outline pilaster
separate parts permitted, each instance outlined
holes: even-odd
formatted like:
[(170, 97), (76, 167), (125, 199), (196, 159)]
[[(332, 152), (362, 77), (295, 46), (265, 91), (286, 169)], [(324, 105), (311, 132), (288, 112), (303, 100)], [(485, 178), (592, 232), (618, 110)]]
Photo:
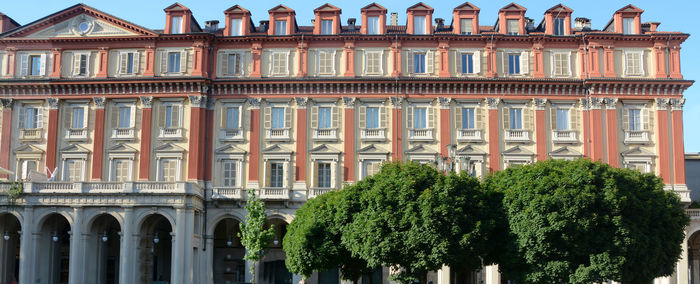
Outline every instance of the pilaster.
[(145, 50), (145, 69), (143, 75), (144, 76), (155, 76), (154, 70), (155, 60), (155, 47), (153, 46), (147, 46)]
[(345, 182), (351, 182), (355, 180), (354, 162), (355, 154), (355, 107), (356, 99), (353, 97), (343, 97), (344, 111), (344, 142), (343, 163), (344, 167), (343, 176)]
[(204, 176), (204, 180), (211, 183), (213, 181), (212, 176), (212, 172), (214, 168), (212, 161), (212, 155), (214, 151), (213, 145), (214, 145), (213, 141), (216, 136), (214, 134), (214, 121), (215, 105), (216, 99), (208, 96), (207, 101), (206, 120), (206, 124), (205, 151), (205, 158), (204, 167), (206, 168)]
[(52, 58), (53, 56), (52, 63), (51, 73), (49, 77), (52, 78), (59, 78), (61, 77), (61, 73), (62, 49), (60, 48), (54, 48), (52, 51)]
[(204, 52), (207, 48), (206, 44), (201, 42), (196, 42), (193, 46), (193, 67), (192, 71), (191, 76), (205, 76), (205, 70), (206, 62), (205, 57), (207, 52)]
[(594, 44), (590, 44), (588, 48), (588, 57), (587, 61), (588, 71), (589, 77), (597, 78), (595, 77), (601, 77), (599, 62), (599, 51), (597, 45)]
[(393, 56), (392, 72), (391, 76), (396, 77), (401, 76), (402, 72), (401, 57), (401, 49), (402, 45), (401, 42), (395, 42), (391, 44), (391, 49)]
[(543, 161), (547, 159), (547, 141), (546, 137), (547, 131), (545, 115), (545, 110), (547, 102), (547, 98), (534, 98), (533, 103), (535, 106), (535, 130), (536, 156), (538, 161)]
[(449, 50), (450, 46), (449, 41), (441, 41), (439, 44), (439, 52), (440, 56), (439, 65), (440, 63), (439, 70), (439, 77), (450, 77), (449, 64)]
[(657, 125), (658, 131), (657, 131), (659, 163), (660, 175), (666, 185), (672, 184), (672, 179), (670, 169), (670, 162), (671, 156), (670, 158), (669, 129), (668, 112), (670, 99), (666, 98), (655, 98), (657, 113)]
[(202, 154), (202, 147), (204, 143), (203, 138), (203, 130), (205, 126), (201, 124), (204, 122), (203, 116), (204, 112), (203, 108), (206, 108), (206, 96), (198, 95), (193, 96), (189, 96), (190, 106), (190, 136), (188, 140), (189, 144), (188, 163), (188, 172), (187, 179), (196, 181), (199, 180), (203, 180), (203, 171)]
[(346, 60), (345, 64), (345, 68), (346, 68), (344, 73), (343, 76), (348, 77), (353, 77), (355, 76), (354, 69), (354, 51), (355, 45), (353, 41), (346, 41), (344, 45), (345, 59)]
[(124, 220), (120, 242), (119, 277), (119, 283), (124, 284), (135, 283), (134, 274), (135, 257), (134, 252), (135, 250), (134, 245), (135, 241), (134, 220), (134, 212), (133, 208), (128, 207), (124, 209)]
[(57, 143), (58, 135), (59, 102), (59, 98), (48, 98), (47, 100), (49, 107), (48, 125), (47, 134), (46, 164), (46, 166), (49, 170), (53, 172), (56, 168)]
[(403, 97), (391, 97), (392, 113), (392, 131), (391, 129), (392, 137), (392, 161), (402, 161), (402, 133), (403, 129), (402, 122), (402, 115)]
[(299, 77), (306, 77), (308, 73), (307, 59), (308, 55), (308, 43), (304, 42), (300, 42), (297, 48), (299, 56), (298, 67), (299, 65), (298, 76)]
[(108, 76), (109, 52), (109, 48), (105, 47), (103, 47), (99, 49), (98, 54), (98, 72), (95, 77), (101, 78), (105, 78)]
[(670, 48), (669, 57), (669, 61), (670, 77), (674, 79), (682, 79), (683, 77), (681, 73), (680, 58), (680, 48), (681, 50), (680, 44), (673, 44)]
[(7, 61), (5, 76), (2, 77), (6, 78), (12, 78), (15, 76), (16, 62), (16, 53), (17, 49), (13, 47), (5, 48), (7, 59), (6, 63)]
[(255, 189), (260, 185), (258, 184), (259, 178), (259, 165), (260, 153), (259, 155), (261, 131), (260, 128), (260, 108), (261, 98), (249, 98), (248, 103), (250, 107), (250, 156), (248, 172), (249, 175), (247, 188)]
[(487, 98), (488, 112), (488, 120), (489, 134), (488, 138), (489, 154), (489, 172), (492, 173), (500, 169), (500, 162), (499, 137), (500, 129), (498, 121), (498, 109), (501, 99), (499, 98)]
[(589, 108), (588, 114), (589, 116), (588, 120), (590, 131), (590, 138), (588, 142), (589, 143), (591, 159), (594, 161), (603, 161), (604, 157), (603, 156), (604, 151), (603, 150), (604, 145), (603, 144), (602, 119), (602, 112), (601, 108), (603, 99), (598, 97), (591, 97), (588, 102)]
[(496, 48), (495, 44), (494, 44), (490, 42), (486, 44), (487, 66), (487, 70), (486, 77), (491, 78), (497, 77), (498, 76), (497, 71), (497, 67)]
[(654, 77), (657, 78), (667, 78), (668, 76), (666, 72), (666, 57), (665, 50), (667, 49), (667, 45), (661, 40), (654, 43), (653, 52), (653, 59), (655, 68)]
[(674, 189), (679, 190), (687, 190), (686, 184), (685, 167), (684, 144), (683, 116), (683, 111), (682, 109), (685, 102), (685, 98), (675, 98), (670, 100), (672, 115), (672, 134), (671, 136), (673, 140), (673, 164), (674, 180), (673, 178)]
[[(2, 126), (2, 131), (0, 134), (0, 167), (10, 170), (10, 157), (12, 140), (12, 127), (13, 107), (14, 101), (10, 97), (5, 99), (0, 99), (0, 105), (2, 108), (2, 122), (0, 122)], [(6, 174), (0, 174), (0, 178), (7, 178), (10, 177)]]
[[(533, 44), (532, 50), (534, 59), (534, 69), (533, 76), (536, 78), (544, 78), (545, 76), (543, 58), (543, 43), (541, 42), (535, 42), (537, 43)], [(538, 155), (538, 160), (539, 158), (539, 153)]]
[(614, 46), (608, 44), (603, 47), (604, 51), (604, 77), (616, 77), (615, 69), (614, 50)]
[(92, 180), (98, 181), (102, 180), (103, 176), (103, 155), (105, 131), (104, 129), (105, 119), (105, 104), (106, 100), (105, 97), (94, 97), (93, 101), (95, 105), (95, 114), (94, 131), (92, 163)]
[(604, 102), (606, 105), (606, 129), (607, 151), (607, 163), (614, 167), (619, 167), (618, 135), (617, 114), (617, 106), (618, 98), (605, 98)]
[(440, 126), (439, 134), (440, 148), (440, 155), (443, 157), (449, 157), (448, 145), (452, 144), (452, 140), (450, 136), (450, 114), (452, 98), (444, 97), (439, 97), (438, 100), (440, 108), (440, 120), (439, 124)]
[(257, 78), (258, 78), (262, 77), (261, 72), (262, 49), (262, 43), (258, 42), (254, 42), (252, 45), (251, 50), (252, 57), (251, 68), (251, 72), (250, 77)]
[(153, 97), (150, 96), (139, 97), (142, 105), (141, 137), (140, 139), (139, 176), (139, 180), (150, 180), (150, 175), (151, 142), (152, 134), (151, 135), (152, 128), (152, 111)]
[(304, 97), (297, 97), (295, 100), (297, 107), (296, 143), (295, 160), (296, 167), (294, 189), (306, 189), (307, 152), (307, 110), (308, 98)]

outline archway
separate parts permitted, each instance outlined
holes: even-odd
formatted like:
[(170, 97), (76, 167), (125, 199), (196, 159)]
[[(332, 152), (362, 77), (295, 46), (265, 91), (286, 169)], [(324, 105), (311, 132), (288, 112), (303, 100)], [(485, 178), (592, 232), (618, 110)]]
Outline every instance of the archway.
[(39, 280), (37, 283), (57, 283), (62, 284), (69, 282), (70, 249), (71, 235), (70, 237), (71, 225), (64, 215), (53, 213), (46, 217), (40, 227), (36, 253), (35, 277)]
[(690, 235), (688, 239), (687, 248), (688, 246), (688, 262), (690, 274), (689, 277), (689, 283), (694, 284), (700, 284), (700, 231), (697, 231)]
[(21, 225), (17, 217), (9, 213), (0, 214), (0, 283), (16, 283), (19, 279), (20, 240)]
[(147, 217), (142, 224), (140, 230), (140, 239), (138, 252), (138, 259), (140, 260), (139, 271), (139, 283), (147, 284), (158, 283), (171, 283), (172, 247), (172, 227), (169, 221), (163, 216), (158, 214), (154, 214)]
[(287, 231), (287, 224), (284, 220), (278, 219), (270, 219), (265, 225), (266, 230), (272, 225), (275, 230), (275, 235), (272, 240), (265, 248), (266, 253), (261, 263), (259, 275), (261, 279), (260, 283), (281, 284), (291, 284), (293, 275), (287, 269), (284, 263), (286, 256), (283, 250), (283, 246), (282, 241)]
[(245, 249), (242, 245), (238, 236), (240, 222), (232, 218), (227, 218), (220, 221), (216, 226), (214, 232), (213, 262), (214, 283), (219, 284), (241, 283), (246, 282), (245, 278), (247, 271), (245, 266), (246, 262), (243, 258), (245, 254)]
[(88, 238), (86, 242), (86, 254), (87, 258), (86, 265), (86, 279), (88, 283), (115, 284), (119, 282), (120, 234), (121, 229), (119, 223), (116, 218), (108, 214), (104, 214), (94, 219), (90, 228)]

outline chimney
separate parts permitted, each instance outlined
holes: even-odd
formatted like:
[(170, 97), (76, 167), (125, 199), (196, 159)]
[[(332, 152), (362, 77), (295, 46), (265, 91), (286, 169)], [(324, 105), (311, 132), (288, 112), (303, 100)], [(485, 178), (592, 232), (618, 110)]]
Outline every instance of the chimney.
[(260, 27), (262, 30), (262, 32), (267, 32), (268, 30), (269, 24), (269, 20), (261, 20), (260, 22), (259, 20)]
[(210, 21), (206, 21), (205, 24), (205, 31), (210, 32), (216, 32), (218, 29), (219, 20), (212, 20)]
[(356, 31), (355, 30), (356, 18), (349, 18), (347, 21), (348, 27), (347, 27), (350, 32)]
[(529, 32), (533, 32), (535, 29), (534, 24), (534, 20), (530, 18), (526, 17), (525, 16), (526, 27), (526, 31)]
[(579, 17), (577, 18), (575, 18), (575, 30), (585, 31), (589, 31), (591, 28), (591, 20), (587, 18)]
[(439, 31), (440, 31), (444, 29), (444, 19), (442, 18), (436, 18), (435, 20), (436, 26), (436, 30)]
[(643, 23), (642, 26), (648, 26), (647, 29), (650, 32), (656, 32), (660, 23), (661, 22), (646, 22), (648, 23)]
[(390, 25), (395, 26), (399, 25), (398, 24), (398, 13), (396, 12), (392, 12), (391, 15), (390, 21)]
[(311, 19), (311, 25), (314, 26), (315, 26), (315, 19)]

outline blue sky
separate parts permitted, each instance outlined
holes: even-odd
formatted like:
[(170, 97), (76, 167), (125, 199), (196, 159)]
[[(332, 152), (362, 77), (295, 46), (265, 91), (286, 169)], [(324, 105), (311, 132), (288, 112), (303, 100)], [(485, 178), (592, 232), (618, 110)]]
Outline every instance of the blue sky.
[[(544, 11), (557, 4), (561, 3), (573, 9), (573, 17), (590, 17), (593, 29), (602, 29), (611, 18), (614, 11), (628, 4), (632, 4), (644, 10), (641, 22), (662, 22), (658, 30), (667, 31), (678, 31), (691, 34), (690, 38), (682, 45), (682, 72), (685, 79), (694, 80), (700, 76), (700, 65), (691, 54), (700, 51), (700, 25), (692, 23), (698, 17), (697, 12), (700, 8), (700, 0), (638, 0), (634, 1), (604, 0), (570, 1), (546, 0), (516, 2), (528, 9), (526, 16), (535, 19), (536, 25), (542, 20)], [(190, 8), (201, 25), (208, 20), (224, 20), (223, 11), (236, 4), (250, 10), (255, 23), (268, 18), (267, 10), (279, 4), (283, 4), (295, 10), (297, 20), (300, 25), (310, 25), (314, 10), (328, 1), (272, 1), (268, 0), (250, 1), (179, 0), (180, 3)], [(151, 29), (162, 29), (165, 24), (165, 15), (163, 9), (176, 1), (165, 0), (118, 0), (114, 1), (96, 0), (85, 0), (84, 3), (108, 13)], [(0, 7), (0, 11), (22, 24), (25, 24), (73, 5), (78, 2), (59, 0), (25, 0), (19, 1), (5, 0)], [(700, 88), (697, 84), (685, 92), (686, 102), (684, 110), (685, 152), (700, 152), (700, 99), (697, 94)], [(480, 25), (493, 25), (497, 17), (498, 10), (512, 1), (501, 0), (475, 0), (470, 2), (481, 8)], [(341, 1), (329, 2), (343, 10), (342, 19), (343, 24), (349, 18), (360, 18), (360, 9), (373, 0), (343, 2)], [(435, 9), (434, 18), (443, 18), (450, 22), (452, 10), (464, 1), (433, 0), (424, 2)], [(405, 10), (418, 1), (379, 0), (376, 2), (385, 7), (391, 12), (399, 12), (399, 23), (406, 23)]]

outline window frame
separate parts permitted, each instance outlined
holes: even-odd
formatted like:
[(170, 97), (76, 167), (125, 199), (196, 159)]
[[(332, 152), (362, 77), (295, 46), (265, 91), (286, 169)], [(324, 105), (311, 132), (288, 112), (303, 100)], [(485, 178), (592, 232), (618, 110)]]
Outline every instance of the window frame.
[[(363, 49), (364, 65), (363, 76), (384, 76), (383, 63), (383, 59), (384, 49)], [(377, 60), (376, 64), (374, 64), (378, 70), (370, 69), (370, 55), (377, 58), (371, 58)], [(375, 66), (372, 67), (375, 68)]]
[[(270, 76), (275, 77), (288, 76), (292, 75), (289, 67), (289, 63), (290, 51), (286, 50), (287, 51), (271, 51), (269, 57), (270, 55)], [(282, 60), (284, 61), (282, 65)]]
[(553, 34), (557, 36), (561, 36), (565, 35), (565, 18), (561, 17), (553, 17)]
[[(333, 188), (332, 175), (332, 170), (333, 164), (329, 161), (317, 161), (316, 164), (317, 169), (316, 176), (316, 188)], [(327, 168), (322, 170), (322, 166)], [(323, 170), (323, 175), (322, 173)]]
[[(317, 76), (336, 76), (336, 64), (335, 60), (337, 53), (336, 55), (337, 50), (331, 49), (315, 49), (316, 57), (316, 70)], [(331, 64), (328, 66), (323, 66), (322, 62)], [(322, 58), (325, 56), (327, 58)]]
[(414, 31), (413, 34), (416, 35), (427, 35), (428, 33), (426, 20), (427, 22), (427, 17), (424, 15), (413, 16)]
[[(64, 157), (62, 163), (62, 181), (79, 182), (85, 181), (86, 159), (81, 158), (77, 157)], [(71, 167), (69, 166), (69, 162), (79, 162), (80, 170), (80, 174), (72, 173), (71, 171)], [(78, 177), (78, 180), (72, 180), (72, 177)], [(78, 168), (76, 167), (72, 169), (78, 170)]]
[[(163, 127), (167, 129), (179, 129), (184, 127), (183, 123), (184, 115), (184, 104), (180, 101), (161, 101), (162, 112), (166, 112), (163, 115)], [(179, 108), (179, 110), (177, 119), (178, 125), (173, 125), (172, 120), (172, 113), (169, 116), (167, 112), (169, 107), (173, 108), (175, 107)], [(169, 122), (167, 117), (170, 117), (171, 119)]]
[(335, 22), (331, 19), (321, 19), (321, 35), (332, 35), (334, 34), (333, 27), (333, 22)]
[[(232, 18), (230, 21), (230, 35), (228, 36), (242, 36), (243, 34), (242, 29), (243, 31), (243, 23), (242, 18)], [(238, 25), (235, 25), (234, 22), (238, 22)]]
[[(115, 158), (110, 157), (110, 175), (109, 180), (113, 182), (129, 182), (133, 180), (133, 157), (113, 157)], [(119, 170), (116, 163), (120, 161), (124, 161), (127, 163), (126, 166), (127, 173), (126, 174), (126, 180), (119, 180), (117, 172)]]
[[(27, 75), (36, 77), (41, 76), (42, 70), (41, 65), (42, 67), (42, 56), (38, 54), (30, 54), (32, 55), (28, 55), (29, 61), (29, 71)], [(37, 66), (35, 69), (35, 62), (37, 62)]]
[[(241, 167), (241, 163), (240, 159), (235, 159), (228, 158), (224, 159), (220, 159), (220, 163), (221, 177), (219, 182), (220, 186), (225, 187), (231, 187), (236, 188), (241, 186), (241, 175), (240, 171)], [(232, 169), (233, 173), (228, 173), (229, 177), (227, 178), (227, 171), (226, 166), (228, 163), (232, 167), (228, 170)], [(231, 180), (232, 178), (233, 184), (227, 184), (227, 179)]]
[[(454, 55), (455, 62), (454, 63), (456, 76), (460, 77), (460, 76), (464, 77), (477, 76), (481, 73), (481, 49), (456, 49)], [(464, 63), (462, 59), (463, 55), (471, 55), (471, 62), (470, 62), (472, 69), (472, 73), (464, 73)], [(469, 71), (469, 67), (468, 65), (466, 71)]]
[(281, 36), (288, 35), (287, 28), (287, 24), (288, 26), (287, 20), (277, 20), (276, 18), (274, 22), (275, 26), (275, 35), (277, 36)]
[[(520, 35), (519, 19), (506, 19), (506, 34), (509, 35)], [(512, 31), (511, 28), (514, 28), (511, 25), (511, 23), (515, 23), (515, 31)]]
[[(132, 76), (136, 75), (140, 73), (140, 52), (137, 50), (120, 50), (118, 58), (118, 67), (117, 74), (120, 76)], [(126, 70), (123, 69), (123, 65), (125, 58), (126, 55)], [(131, 64), (132, 69), (130, 73), (128, 69)]]
[[(624, 65), (624, 76), (641, 77), (645, 76), (644, 63), (644, 49), (623, 49)], [(634, 66), (634, 62), (638, 62), (638, 66)], [(632, 60), (631, 61), (631, 57), (637, 57)], [(634, 67), (639, 68), (636, 71)], [(629, 66), (631, 62), (633, 66)]]
[(635, 24), (633, 23), (635, 22), (633, 17), (623, 17), (622, 20), (622, 33), (626, 35), (630, 35), (635, 34), (634, 27)]
[(172, 16), (171, 19), (171, 24), (170, 26), (171, 30), (171, 34), (182, 34), (184, 31), (184, 20), (183, 16)]
[(266, 186), (273, 188), (285, 188), (285, 169), (284, 162), (274, 160), (276, 161), (270, 161), (267, 163), (270, 168), (270, 183)]
[[(524, 119), (523, 115), (523, 111), (524, 111), (526, 107), (524, 106), (510, 106), (508, 107), (509, 115), (509, 128), (506, 130), (526, 130), (523, 119)], [(515, 121), (514, 114), (518, 114), (518, 119), (516, 120)], [(514, 127), (513, 123), (517, 123), (518, 128)]]
[[(473, 27), (474, 19), (472, 18), (460, 18), (460, 34), (463, 35), (472, 35), (473, 33)], [(468, 21), (469, 23), (469, 27), (468, 31), (464, 28), (468, 28), (465, 25), (465, 21)]]
[[(157, 166), (157, 181), (166, 182), (176, 182), (180, 181), (181, 177), (181, 165), (182, 161), (180, 157), (166, 156), (158, 157)], [(175, 163), (174, 168), (174, 180), (168, 181), (166, 178), (164, 170), (165, 169), (164, 164), (165, 162), (169, 162), (171, 161)]]
[[(181, 54), (183, 53), (176, 51), (166, 51), (167, 57), (167, 69), (166, 73), (174, 74), (177, 73), (183, 73), (181, 69), (181, 62), (182, 58)], [(177, 70), (175, 70), (175, 67), (177, 67)], [(175, 60), (177, 61), (175, 64)], [(177, 56), (175, 57), (172, 56)]]
[(377, 35), (380, 33), (379, 28), (380, 20), (379, 22), (380, 17), (378, 16), (368, 16), (367, 19), (367, 34), (372, 35)]
[[(571, 77), (573, 73), (572, 62), (571, 58), (572, 52), (570, 51), (553, 50), (551, 53), (551, 77)], [(561, 60), (562, 56), (565, 60), (565, 62)], [(563, 64), (563, 66), (558, 66), (559, 63)]]

